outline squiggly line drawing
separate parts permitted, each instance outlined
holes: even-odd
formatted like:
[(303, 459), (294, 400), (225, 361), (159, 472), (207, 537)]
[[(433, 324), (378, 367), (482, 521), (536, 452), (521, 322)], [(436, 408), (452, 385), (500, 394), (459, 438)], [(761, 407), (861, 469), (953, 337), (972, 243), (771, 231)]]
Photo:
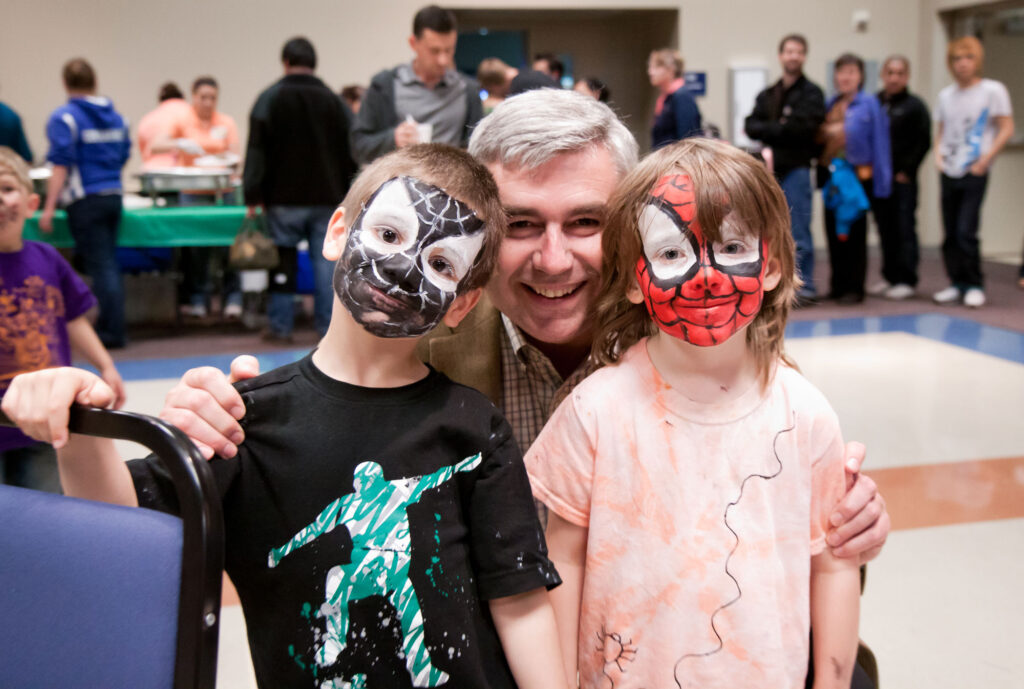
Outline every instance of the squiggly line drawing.
[[(608, 673), (606, 667), (614, 663), (620, 672), (625, 672), (622, 662), (634, 662), (637, 650), (630, 639), (624, 641), (621, 634), (614, 632), (606, 632), (602, 624), (601, 630), (595, 634), (599, 643), (596, 649), (603, 657), (602, 673), (608, 680), (612, 689), (616, 686), (614, 680)], [(609, 640), (618, 648), (613, 653), (613, 657), (608, 658)]]
[(781, 474), (783, 466), (777, 450), (777, 444), (780, 437), (785, 433), (793, 431), (796, 426), (795, 417), (791, 426), (776, 433), (772, 447), (775, 460), (779, 467), (773, 474), (763, 474), (753, 473), (745, 477), (740, 485), (738, 497), (726, 506), (723, 516), (723, 521), (726, 527), (734, 537), (735, 541), (725, 561), (725, 573), (733, 582), (736, 588), (736, 596), (721, 605), (712, 613), (710, 623), (717, 640), (717, 646), (709, 651), (683, 654), (676, 662), (673, 669), (673, 678), (678, 688), (682, 689), (682, 685), (679, 679), (679, 669), (682, 663), (687, 659), (708, 657), (721, 651), (724, 646), (724, 641), (717, 628), (715, 619), (719, 613), (738, 602), (742, 596), (742, 590), (738, 581), (729, 568), (730, 560), (738, 548), (740, 540), (739, 535), (730, 524), (728, 519), (730, 510), (737, 505), (742, 499), (745, 487), (748, 481), (755, 478), (759, 478), (766, 481), (772, 480)]

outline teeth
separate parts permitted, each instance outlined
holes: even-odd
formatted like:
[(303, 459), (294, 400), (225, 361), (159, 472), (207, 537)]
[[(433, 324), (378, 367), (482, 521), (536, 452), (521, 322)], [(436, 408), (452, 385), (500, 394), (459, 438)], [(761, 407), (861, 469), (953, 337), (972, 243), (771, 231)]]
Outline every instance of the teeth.
[(547, 298), (558, 298), (569, 294), (575, 291), (576, 287), (557, 289), (549, 289), (534, 287), (530, 288), (538, 294)]

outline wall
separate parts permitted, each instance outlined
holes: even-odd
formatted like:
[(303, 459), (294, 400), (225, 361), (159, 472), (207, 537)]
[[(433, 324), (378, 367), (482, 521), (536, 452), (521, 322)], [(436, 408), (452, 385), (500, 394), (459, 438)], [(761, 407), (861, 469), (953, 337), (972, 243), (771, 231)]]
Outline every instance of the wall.
[[(74, 3), (40, 0), (4, 3), (4, 37), (0, 44), (0, 98), (21, 113), (37, 159), (45, 154), (44, 122), (49, 112), (64, 99), (58, 75), (66, 58), (81, 54), (91, 60), (99, 73), (100, 87), (134, 123), (154, 105), (157, 86), (170, 78), (186, 88), (196, 75), (211, 73), (222, 83), (221, 109), (235, 117), (245, 137), (247, 113), (257, 93), (280, 75), (279, 51), (286, 38), (303, 33), (315, 43), (320, 56), (319, 74), (334, 89), (350, 82), (366, 83), (376, 70), (409, 59), (407, 40), (412, 16), (423, 0), (381, 0), (371, 3), (348, 0), (300, 0), (287, 4), (265, 0), (132, 0), (84, 0)], [(976, 3), (947, 0), (777, 0), (769, 4), (756, 0), (650, 0), (640, 5), (624, 0), (563, 0), (554, 6), (575, 9), (677, 9), (679, 26), (666, 28), (666, 35), (676, 35), (689, 69), (707, 72), (708, 95), (699, 101), (706, 119), (727, 126), (727, 83), (729, 66), (764, 66), (777, 78), (776, 43), (781, 36), (792, 31), (804, 32), (811, 44), (806, 74), (822, 84), (826, 62), (847, 49), (879, 61), (891, 52), (904, 52), (915, 62), (911, 86), (931, 103), (947, 79), (942, 58), (945, 39), (937, 11)], [(560, 27), (547, 37), (580, 45), (577, 63), (581, 71), (597, 71), (606, 65), (625, 87), (619, 93), (642, 104), (647, 85), (643, 65), (635, 65), (634, 53), (647, 51), (640, 43), (655, 39), (632, 26), (601, 29), (598, 39), (585, 41)], [(985, 252), (1019, 250), (1023, 196), (1017, 190), (1024, 175), (1024, 151), (1011, 151), (997, 161), (986, 207)], [(940, 237), (934, 176), (922, 173), (921, 233), (925, 244), (936, 245)], [(447, 5), (461, 9), (510, 9), (505, 0), (453, 0)], [(867, 32), (858, 33), (851, 27), (855, 9), (871, 13)], [(551, 10), (554, 3), (542, 0), (517, 1), (515, 9)], [(1019, 107), (1024, 107), (1024, 94), (1014, 94)], [(630, 125), (642, 134), (644, 127), (631, 120)], [(647, 105), (654, 101), (654, 92), (647, 92)]]

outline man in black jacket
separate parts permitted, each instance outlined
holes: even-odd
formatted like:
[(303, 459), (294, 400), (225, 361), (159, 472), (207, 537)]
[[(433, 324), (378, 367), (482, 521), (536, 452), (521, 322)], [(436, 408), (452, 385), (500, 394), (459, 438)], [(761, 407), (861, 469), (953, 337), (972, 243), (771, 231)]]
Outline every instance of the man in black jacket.
[(779, 58), (783, 73), (779, 81), (762, 91), (756, 99), (754, 110), (745, 120), (745, 131), (750, 138), (763, 142), (766, 147), (766, 155), (786, 197), (790, 212), (792, 231), (796, 245), (797, 267), (804, 284), (798, 293), (799, 303), (813, 303), (816, 297), (814, 285), (814, 249), (810, 226), (812, 205), (811, 162), (819, 152), (814, 137), (825, 116), (824, 96), (821, 89), (806, 78), (802, 71), (807, 51), (807, 40), (798, 33), (784, 36), (779, 45)]
[(869, 293), (882, 295), (888, 299), (901, 300), (913, 296), (918, 279), (917, 273), (919, 253), (916, 231), (916, 211), (918, 199), (917, 175), (919, 167), (930, 147), (931, 123), (928, 108), (922, 100), (908, 92), (909, 62), (906, 57), (895, 55), (885, 59), (882, 70), (883, 88), (877, 96), (889, 115), (893, 164), (893, 188), (890, 198), (876, 200), (874, 211), (881, 239), (883, 280), (868, 289)]
[(322, 337), (330, 321), (334, 294), (332, 283), (333, 266), (322, 257), (322, 247), (330, 217), (347, 192), (356, 168), (349, 149), (349, 121), (342, 99), (313, 74), (316, 64), (316, 51), (307, 39), (299, 37), (286, 42), (282, 54), (285, 76), (260, 94), (250, 113), (249, 134), (243, 178), (248, 217), (253, 217), (260, 206), (264, 209), (270, 234), (278, 248), (281, 263), (270, 275), (269, 326), (263, 337), (269, 341), (290, 342), (294, 318), (294, 301), (297, 266), (297, 245), (303, 238), (308, 241), (314, 281), (315, 326)]
[(457, 34), (455, 17), (451, 11), (432, 5), (418, 10), (413, 23), (413, 35), (408, 39), (415, 56), (412, 61), (380, 72), (374, 76), (366, 92), (352, 132), (352, 144), (356, 159), (363, 165), (391, 151), (415, 143), (436, 142), (465, 147), (472, 129), (482, 116), (482, 106), (477, 81), (458, 73), (453, 67)]

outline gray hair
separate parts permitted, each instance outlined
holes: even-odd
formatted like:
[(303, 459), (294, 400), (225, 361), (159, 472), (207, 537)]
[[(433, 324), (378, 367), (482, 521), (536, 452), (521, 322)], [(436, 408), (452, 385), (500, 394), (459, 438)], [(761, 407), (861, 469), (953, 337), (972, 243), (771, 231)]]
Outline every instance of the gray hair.
[(507, 167), (535, 170), (560, 154), (578, 152), (596, 144), (605, 146), (613, 158), (620, 177), (631, 171), (638, 161), (638, 146), (635, 139), (611, 108), (593, 98), (570, 90), (537, 89), (506, 99), (478, 124), (469, 140), (469, 153), (486, 165), (497, 163)]

